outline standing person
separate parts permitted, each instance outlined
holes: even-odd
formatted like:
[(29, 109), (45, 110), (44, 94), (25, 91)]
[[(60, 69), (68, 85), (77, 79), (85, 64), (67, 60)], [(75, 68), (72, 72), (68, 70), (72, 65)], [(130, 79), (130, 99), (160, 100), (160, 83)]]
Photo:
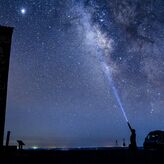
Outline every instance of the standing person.
[(131, 132), (130, 140), (129, 149), (132, 151), (136, 151), (137, 150), (136, 137), (135, 129), (132, 128), (129, 122), (128, 121), (128, 126)]
[(123, 139), (123, 147), (125, 147), (126, 146), (124, 137)]
[(118, 141), (116, 139), (115, 144), (115, 146), (118, 147)]

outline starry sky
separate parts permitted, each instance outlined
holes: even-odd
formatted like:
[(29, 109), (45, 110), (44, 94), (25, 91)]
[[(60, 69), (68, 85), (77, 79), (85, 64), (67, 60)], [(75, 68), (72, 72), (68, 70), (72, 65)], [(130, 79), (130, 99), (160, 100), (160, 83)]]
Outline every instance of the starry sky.
[(74, 147), (107, 146), (114, 146), (116, 138), (120, 146), (124, 137), (127, 145), (129, 142), (130, 132), (123, 114), (120, 107), (121, 104), (131, 125), (136, 129), (138, 146), (142, 146), (144, 139), (148, 132), (158, 129), (164, 130), (164, 57), (163, 53), (164, 45), (164, 0), (55, 0), (0, 0), (0, 25), (9, 26), (14, 27), (10, 64), (6, 121), (5, 131), (10, 130), (12, 143), (16, 143), (16, 139), (21, 139), (25, 142), (27, 147), (35, 146), (44, 147), (60, 147), (65, 148)]

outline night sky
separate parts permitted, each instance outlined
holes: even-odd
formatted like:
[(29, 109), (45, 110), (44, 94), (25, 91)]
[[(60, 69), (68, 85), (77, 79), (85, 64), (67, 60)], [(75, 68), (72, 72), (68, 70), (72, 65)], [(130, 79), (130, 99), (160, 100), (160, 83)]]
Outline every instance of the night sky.
[(25, 143), (27, 147), (33, 146), (46, 147), (78, 147), (101, 146), (114, 146), (116, 138), (120, 146), (124, 137), (127, 145), (129, 142), (130, 132), (118, 102), (120, 100), (130, 123), (136, 130), (137, 136), (137, 143), (141, 146), (148, 132), (159, 129), (164, 131), (164, 30), (164, 0), (50, 0), (0, 0), (0, 25), (9, 26), (14, 27), (10, 62), (10, 66), (6, 120), (6, 125), (5, 129), (11, 131), (11, 135), (12, 143), (16, 143), (16, 139), (22, 139)]

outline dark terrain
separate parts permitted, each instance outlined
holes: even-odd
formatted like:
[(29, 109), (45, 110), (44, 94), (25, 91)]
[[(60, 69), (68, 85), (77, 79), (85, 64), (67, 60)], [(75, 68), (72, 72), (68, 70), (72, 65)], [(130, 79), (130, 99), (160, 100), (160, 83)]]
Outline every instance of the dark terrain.
[(1, 152), (0, 160), (0, 164), (30, 164), (35, 163), (33, 164), (50, 163), (58, 163), (85, 164), (106, 163), (119, 163), (124, 164), (122, 163), (141, 164), (148, 164), (150, 163), (155, 164), (159, 163), (163, 164), (164, 162), (164, 151), (162, 150), (144, 150), (141, 148), (136, 151), (138, 152), (131, 152), (126, 148), (97, 148), (93, 149), (81, 149), (59, 150), (35, 150), (9, 151), (5, 151)]

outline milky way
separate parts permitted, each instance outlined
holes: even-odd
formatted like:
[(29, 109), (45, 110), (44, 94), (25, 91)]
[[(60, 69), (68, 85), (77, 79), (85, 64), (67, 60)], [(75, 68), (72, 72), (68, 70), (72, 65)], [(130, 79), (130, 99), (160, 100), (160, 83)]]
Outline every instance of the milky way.
[(164, 0), (94, 0), (79, 1), (77, 0), (47, 0), (43, 1), (39, 0), (20, 1), (0, 0), (0, 24), (14, 27), (10, 65), (10, 69), (6, 121), (6, 131), (11, 129), (12, 141), (15, 144), (17, 139), (22, 139), (28, 147), (35, 145), (42, 147), (114, 146), (116, 138), (121, 146), (123, 137), (128, 145), (130, 132), (120, 110), (109, 81), (102, 68), (101, 63), (104, 60), (110, 72), (117, 91), (131, 125), (136, 129), (138, 145), (142, 145), (146, 134), (151, 130), (160, 129), (164, 129), (164, 113), (163, 109), (164, 103), (164, 58), (163, 54), (164, 42)]

